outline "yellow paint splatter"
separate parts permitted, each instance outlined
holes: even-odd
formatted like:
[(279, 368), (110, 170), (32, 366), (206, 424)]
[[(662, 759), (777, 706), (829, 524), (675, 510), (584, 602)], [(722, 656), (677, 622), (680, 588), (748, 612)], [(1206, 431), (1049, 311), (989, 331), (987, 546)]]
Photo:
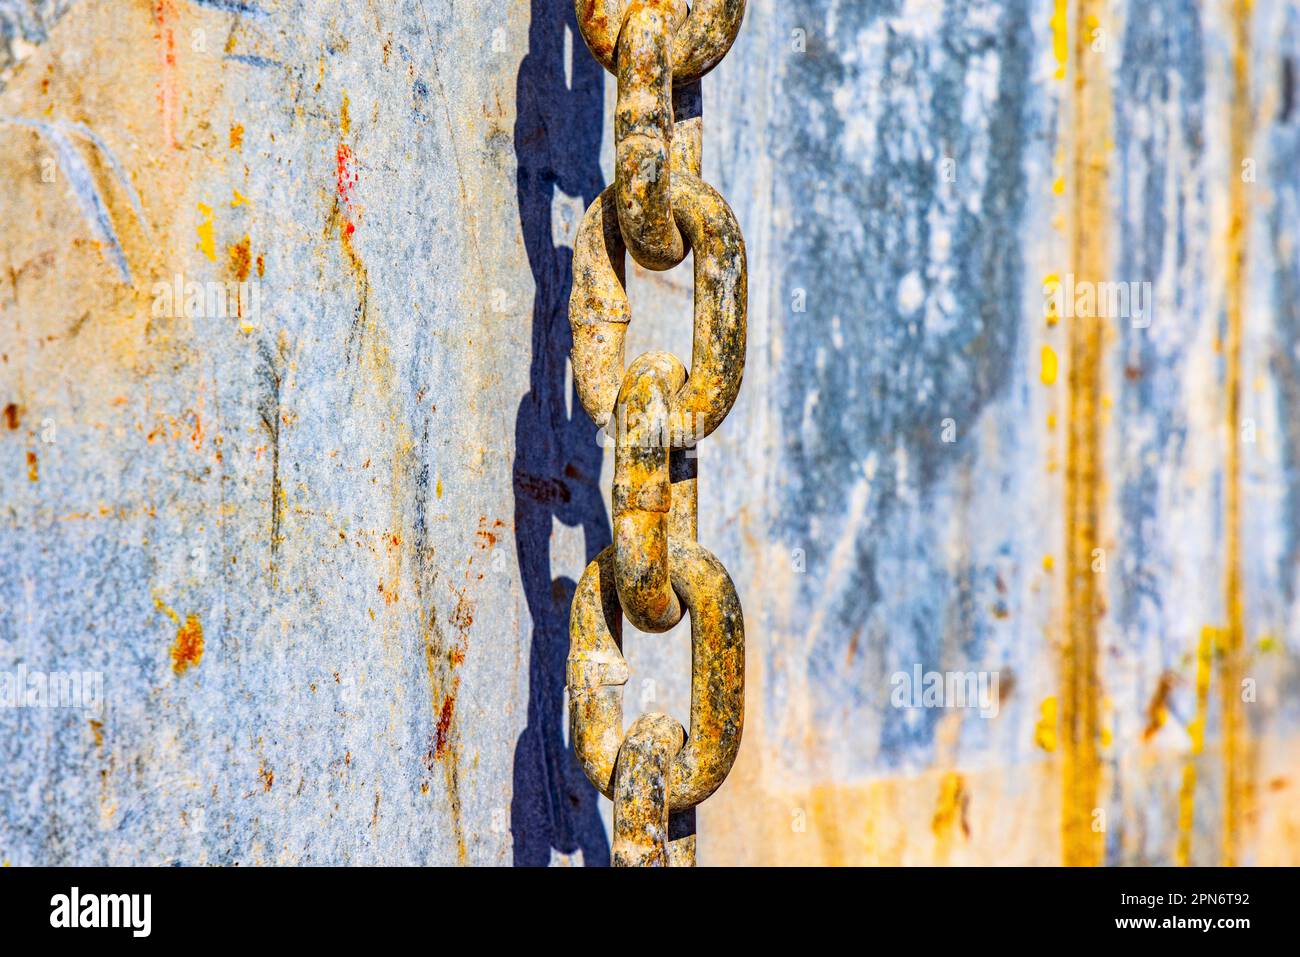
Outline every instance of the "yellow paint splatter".
[(442, 482), (440, 476), (436, 481), (435, 489), (436, 497), (440, 499), (443, 494), (443, 487)]
[(251, 205), (250, 201), (237, 189), (232, 189), (233, 195), (230, 204), (232, 208), (243, 206)]
[(1058, 371), (1058, 360), (1055, 352), (1050, 345), (1044, 345), (1041, 350), (1041, 361), (1040, 378), (1042, 383), (1046, 385), (1052, 385), (1056, 382)]
[(1062, 177), (1057, 177), (1052, 184), (1052, 191), (1055, 195), (1060, 196), (1064, 194), (1065, 190), (1065, 179)]
[(155, 607), (166, 615), (173, 623), (180, 624), (181, 620), (178, 614), (159, 597), (155, 593), (154, 598)]
[(236, 150), (241, 149), (244, 135), (244, 127), (240, 123), (235, 123), (230, 126), (229, 135), (229, 145), (231, 149)]
[(201, 202), (196, 205), (201, 218), (197, 230), (199, 241), (196, 247), (212, 262), (216, 262), (214, 223), (213, 208)]
[(350, 101), (346, 89), (342, 95), (342, 99), (340, 111), (340, 127), (342, 135), (346, 137), (350, 132)]
[(1045, 554), (1042, 559), (1042, 567), (1044, 571), (1051, 572), (1054, 568), (1054, 557), (1050, 554)]
[(1043, 700), (1040, 706), (1040, 717), (1035, 727), (1034, 742), (1046, 752), (1055, 752), (1057, 744), (1057, 727), (1058, 715), (1057, 700), (1055, 696), (1049, 696)]
[(1060, 305), (1059, 298), (1061, 294), (1061, 287), (1058, 273), (1049, 273), (1043, 280), (1043, 292), (1045, 299), (1045, 318), (1049, 327), (1055, 326), (1060, 319)]

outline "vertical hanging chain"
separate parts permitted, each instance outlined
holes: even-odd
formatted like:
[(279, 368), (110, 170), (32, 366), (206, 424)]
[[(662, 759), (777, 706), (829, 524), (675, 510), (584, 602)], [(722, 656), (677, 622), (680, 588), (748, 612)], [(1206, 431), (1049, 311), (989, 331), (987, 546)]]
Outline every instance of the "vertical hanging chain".
[[(614, 802), (613, 864), (691, 867), (695, 861), (694, 808), (719, 788), (735, 760), (744, 722), (744, 622), (736, 590), (723, 564), (697, 542), (696, 442), (720, 426), (738, 394), (743, 371), (746, 333), (747, 275), (744, 242), (736, 218), (723, 198), (701, 178), (700, 78), (721, 60), (736, 37), (744, 12), (745, 0), (697, 0), (688, 11), (684, 0), (576, 0), (577, 23), (592, 54), (617, 77), (615, 182), (590, 204), (575, 239), (570, 315), (574, 379), (581, 402), (596, 424), (615, 438), (614, 542), (588, 565), (577, 588), (571, 612), (567, 676), (570, 734), (577, 757), (591, 782)], [(694, 319), (691, 369), (664, 351), (643, 354), (625, 369), (624, 340), (631, 313), (625, 286), (625, 253), (647, 269), (664, 270), (680, 264), (689, 250), (694, 253)], [(645, 632), (665, 632), (685, 615), (690, 615), (692, 662), (689, 735), (674, 718), (659, 712), (641, 715), (623, 735), (622, 696), (630, 673), (621, 650), (622, 620)]]

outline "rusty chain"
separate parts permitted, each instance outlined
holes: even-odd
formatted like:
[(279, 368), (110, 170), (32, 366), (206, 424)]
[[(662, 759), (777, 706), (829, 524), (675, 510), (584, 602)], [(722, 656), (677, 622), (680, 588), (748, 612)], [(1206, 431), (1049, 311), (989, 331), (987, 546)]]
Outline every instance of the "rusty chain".
[[(578, 760), (592, 783), (613, 802), (613, 864), (690, 867), (695, 861), (694, 808), (719, 788), (736, 758), (744, 721), (744, 622), (739, 600), (727, 570), (697, 539), (696, 441), (716, 430), (736, 400), (743, 372), (746, 334), (747, 272), (744, 243), (735, 215), (719, 194), (700, 178), (702, 134), (699, 81), (729, 50), (743, 18), (745, 0), (696, 0), (688, 11), (684, 0), (575, 0), (578, 27), (594, 57), (616, 76), (615, 182), (598, 196), (584, 215), (575, 241), (570, 315), (574, 379), (581, 402), (596, 424), (615, 438), (613, 494), (614, 541), (587, 566), (572, 602), (567, 680), (570, 734)], [(690, 615), (692, 662), (689, 735), (671, 716), (658, 712), (639, 716), (624, 736), (622, 699), (629, 672), (620, 644), (624, 617), (643, 632), (665, 632), (685, 615)], [(694, 319), (691, 369), (664, 351), (645, 353), (625, 368), (624, 335), (632, 314), (625, 286), (625, 254), (652, 271), (680, 265), (688, 252), (694, 253)]]

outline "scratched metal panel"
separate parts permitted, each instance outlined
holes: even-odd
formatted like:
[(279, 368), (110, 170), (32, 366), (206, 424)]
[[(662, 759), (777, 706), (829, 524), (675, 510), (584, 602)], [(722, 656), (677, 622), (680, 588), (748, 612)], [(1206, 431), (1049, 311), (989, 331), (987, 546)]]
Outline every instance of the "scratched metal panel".
[[(575, 37), (570, 2), (0, 1), (0, 164), (6, 184), (0, 298), (0, 672), (71, 670), (103, 674), (98, 708), (0, 708), (0, 859), (14, 863), (604, 863), (610, 812), (568, 755), (563, 716), (568, 604), (584, 563), (609, 542), (610, 460), (571, 390), (566, 314), (573, 230), (610, 171), (612, 83)], [(1230, 3), (752, 1), (736, 47), (705, 82), (705, 175), (733, 205), (747, 238), (751, 279), (748, 369), (736, 410), (701, 450), (701, 540), (729, 567), (746, 610), (749, 644), (747, 733), (733, 776), (699, 812), (702, 863), (1128, 863), (1299, 862), (1296, 567), (1300, 256), (1297, 250), (1300, 18), (1293, 3), (1257, 0), (1249, 16)], [(1045, 306), (1044, 283), (1075, 272), (1088, 281), (1151, 282), (1151, 320), (1100, 323), (1098, 361)], [(687, 717), (689, 640), (682, 626), (666, 637), (628, 634), (628, 718), (652, 706)], [(689, 349), (689, 265), (663, 275), (632, 269), (630, 349)], [(996, 673), (998, 712), (893, 706), (891, 676), (916, 669)], [(184, 283), (256, 282), (243, 306), (209, 316), (160, 299), (178, 275)], [(1095, 655), (1074, 654), (1067, 609), (1096, 585)], [(1226, 686), (1255, 681), (1240, 730), (1225, 734)], [(1069, 570), (1084, 541), (1105, 564), (1085, 590)], [(1080, 501), (1100, 511), (1097, 542), (1077, 535)], [(1088, 388), (1097, 394), (1096, 433), (1077, 428)], [(1068, 829), (1079, 814), (1102, 825), (1091, 839)], [(1078, 467), (1080, 447), (1096, 453), (1097, 475)], [(1230, 609), (1234, 566), (1240, 569), (1241, 612)]]

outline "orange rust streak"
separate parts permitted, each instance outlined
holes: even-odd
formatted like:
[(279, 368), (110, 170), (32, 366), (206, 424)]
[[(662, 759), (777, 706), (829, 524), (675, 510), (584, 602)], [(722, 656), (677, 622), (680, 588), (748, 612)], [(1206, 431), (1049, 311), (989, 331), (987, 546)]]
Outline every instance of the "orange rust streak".
[[(1099, 620), (1104, 607), (1094, 550), (1101, 548), (1102, 481), (1101, 434), (1102, 362), (1103, 334), (1098, 315), (1076, 316), (1069, 327), (1069, 416), (1065, 497), (1066, 538), (1065, 625), (1059, 701), (1062, 756), (1062, 858), (1067, 866), (1096, 866), (1103, 860), (1101, 833), (1092, 826), (1100, 789), (1100, 729)], [(1105, 9), (1101, 0), (1080, 0), (1074, 19), (1072, 198), (1070, 261), (1078, 282), (1104, 280), (1109, 263), (1106, 212), (1109, 207), (1107, 148), (1111, 126), (1109, 89), (1103, 56), (1091, 50), (1091, 33)]]
[(1240, 688), (1245, 669), (1244, 612), (1241, 528), (1242, 491), (1240, 422), (1242, 387), (1242, 346), (1244, 327), (1244, 273), (1249, 212), (1241, 166), (1249, 153), (1251, 137), (1250, 72), (1250, 0), (1231, 0), (1233, 86), (1230, 113), (1230, 155), (1229, 220), (1227, 236), (1225, 386), (1226, 397), (1225, 528), (1226, 541), (1224, 595), (1227, 620), (1220, 663), (1223, 719), (1224, 806), (1222, 864), (1234, 867), (1239, 861), (1242, 823), (1253, 788), (1247, 764), (1248, 741)]

